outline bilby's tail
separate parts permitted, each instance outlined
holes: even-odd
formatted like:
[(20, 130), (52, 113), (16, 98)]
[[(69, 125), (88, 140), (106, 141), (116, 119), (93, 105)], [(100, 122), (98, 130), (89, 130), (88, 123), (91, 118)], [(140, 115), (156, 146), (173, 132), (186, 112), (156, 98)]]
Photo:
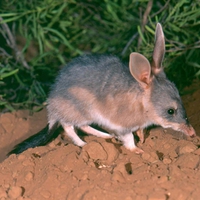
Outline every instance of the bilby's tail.
[(43, 146), (47, 144), (52, 141), (52, 140), (58, 136), (59, 132), (56, 131), (58, 124), (59, 123), (55, 123), (51, 129), (49, 131), (49, 124), (39, 132), (36, 134), (28, 138), (17, 145), (7, 154), (8, 156), (12, 154), (19, 154), (28, 149), (29, 148), (33, 148), (39, 146)]

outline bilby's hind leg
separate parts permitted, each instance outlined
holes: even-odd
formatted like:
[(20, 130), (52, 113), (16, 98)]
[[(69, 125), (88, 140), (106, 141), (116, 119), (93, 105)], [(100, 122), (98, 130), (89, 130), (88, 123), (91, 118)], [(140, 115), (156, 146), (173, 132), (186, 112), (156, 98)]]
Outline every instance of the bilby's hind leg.
[(74, 144), (80, 147), (82, 147), (87, 143), (85, 142), (79, 138), (75, 131), (74, 126), (70, 125), (62, 124), (63, 127), (67, 136), (72, 140)]
[(112, 138), (113, 136), (109, 134), (95, 129), (90, 126), (86, 125), (84, 126), (79, 127), (79, 129), (80, 129), (86, 133), (89, 134), (99, 137), (104, 138)]

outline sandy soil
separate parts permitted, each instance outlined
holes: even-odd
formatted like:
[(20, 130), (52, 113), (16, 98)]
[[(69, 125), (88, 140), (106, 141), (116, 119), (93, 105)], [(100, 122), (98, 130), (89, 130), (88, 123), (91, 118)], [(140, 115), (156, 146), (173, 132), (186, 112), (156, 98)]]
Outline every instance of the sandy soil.
[(165, 130), (161, 128), (156, 128), (152, 129), (145, 135), (146, 139), (144, 144), (136, 144), (146, 152), (142, 155), (137, 155), (128, 151), (115, 139), (107, 140), (90, 136), (85, 136), (84, 139), (88, 144), (82, 149), (71, 144), (70, 141), (64, 140), (60, 136), (47, 146), (30, 149), (17, 156), (13, 155), (5, 159), (6, 154), (13, 146), (29, 136), (37, 132), (46, 125), (46, 111), (44, 110), (31, 116), (29, 115), (28, 111), (20, 111), (13, 113), (5, 113), (0, 116), (0, 157), (1, 161), (0, 166), (0, 200), (9, 199), (44, 200), (42, 199), (59, 200), (146, 200), (196, 200), (200, 199), (200, 117), (200, 108), (199, 104), (200, 94), (200, 89), (192, 94), (183, 97), (185, 106), (191, 123), (194, 127), (198, 136), (191, 139), (186, 137), (181, 133), (170, 130)]

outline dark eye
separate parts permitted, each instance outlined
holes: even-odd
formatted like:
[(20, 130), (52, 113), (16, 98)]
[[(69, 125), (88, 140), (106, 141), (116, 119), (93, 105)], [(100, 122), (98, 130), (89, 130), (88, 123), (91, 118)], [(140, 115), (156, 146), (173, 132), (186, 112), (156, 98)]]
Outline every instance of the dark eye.
[(167, 111), (169, 115), (173, 115), (175, 112), (175, 110), (171, 108)]

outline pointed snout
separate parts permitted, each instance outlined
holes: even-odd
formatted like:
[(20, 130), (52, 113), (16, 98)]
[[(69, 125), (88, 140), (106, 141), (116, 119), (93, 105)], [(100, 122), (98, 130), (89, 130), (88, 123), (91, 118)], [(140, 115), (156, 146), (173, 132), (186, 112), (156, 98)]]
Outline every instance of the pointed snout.
[(184, 134), (189, 136), (192, 137), (196, 136), (196, 133), (193, 127), (189, 124), (180, 124), (180, 129)]

